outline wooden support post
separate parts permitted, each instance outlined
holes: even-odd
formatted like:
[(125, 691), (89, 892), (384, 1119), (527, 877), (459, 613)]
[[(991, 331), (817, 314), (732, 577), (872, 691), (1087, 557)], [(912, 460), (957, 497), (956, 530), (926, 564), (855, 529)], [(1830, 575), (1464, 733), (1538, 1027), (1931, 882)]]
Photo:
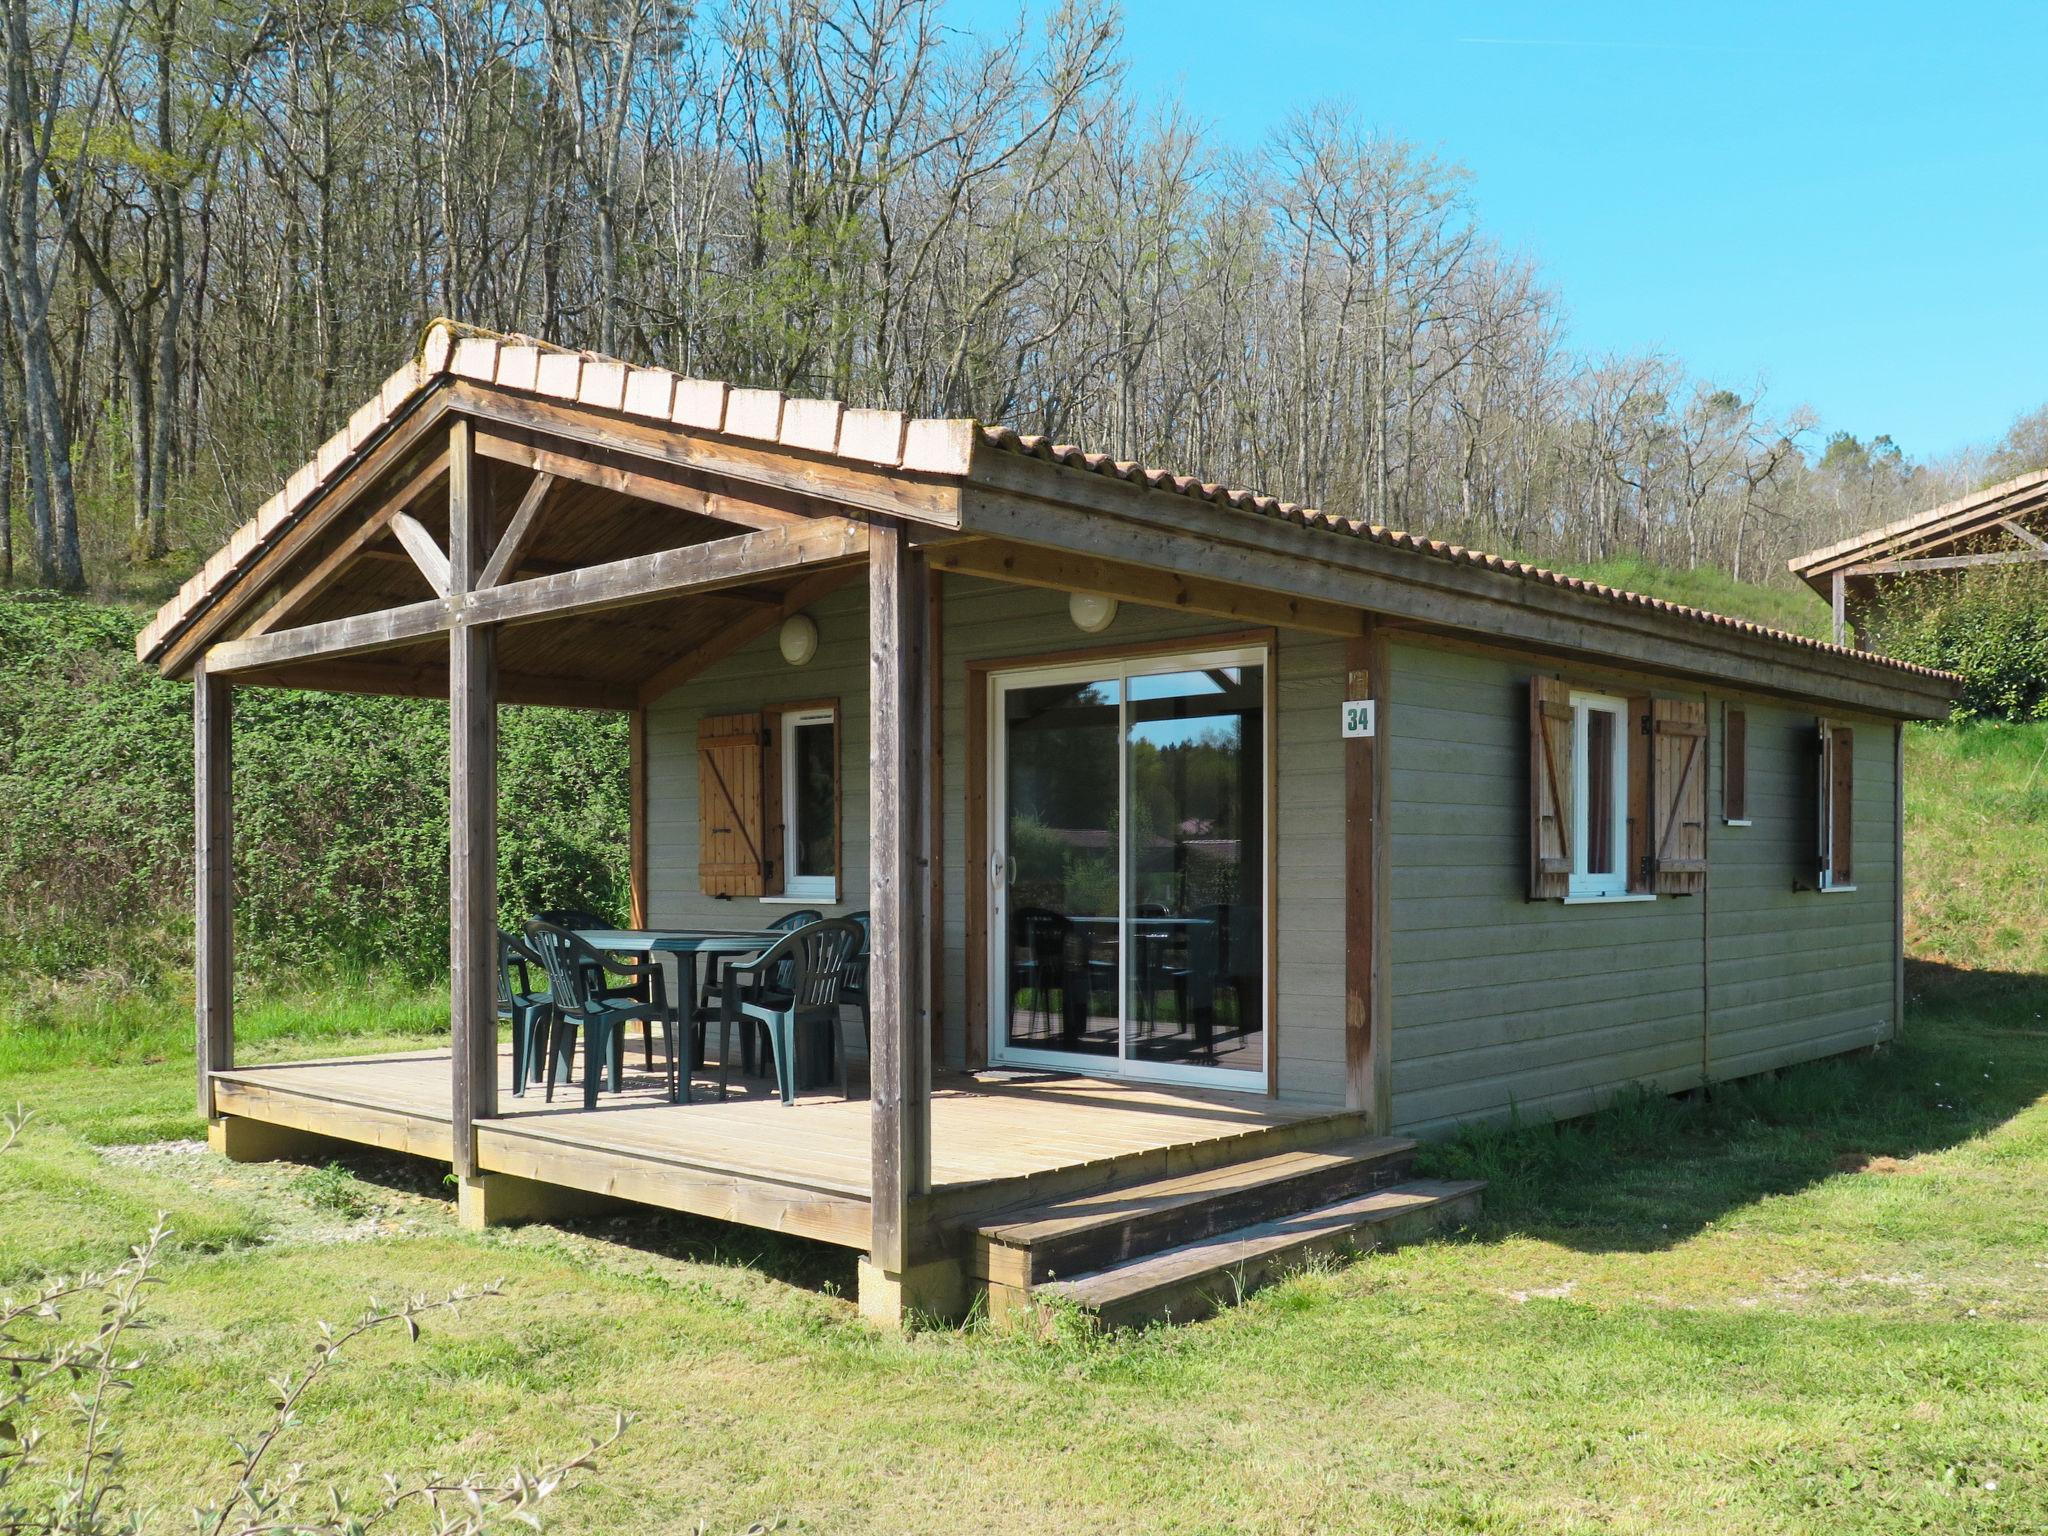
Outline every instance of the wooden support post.
[(1365, 634), (1346, 643), (1346, 701), (1371, 700), (1374, 735), (1345, 738), (1345, 1043), (1347, 1108), (1371, 1111), (1374, 1129), (1384, 1135), (1391, 1127), (1391, 1014), (1385, 977), (1385, 951), (1388, 919), (1386, 814), (1388, 790), (1388, 652), (1383, 628), (1370, 620)]
[(648, 926), (649, 898), (648, 888), (647, 763), (647, 711), (643, 705), (629, 711), (629, 885), (630, 925), (637, 929)]
[(1846, 612), (1846, 580), (1843, 572), (1838, 571), (1833, 574), (1831, 587), (1832, 629), (1833, 642), (1838, 646), (1846, 644), (1847, 623)]
[[(458, 613), (450, 632), (449, 684), (450, 762), (450, 920), (453, 1162), (459, 1179), (476, 1178), (474, 1122), (496, 1114), (497, 1068), (496, 947), (497, 895), (497, 707), (495, 629)], [(492, 519), (468, 423), (458, 422), (450, 432), (450, 582), (457, 604), (473, 589), (480, 550), (489, 549)]]
[[(930, 604), (928, 564), (908, 543), (899, 524), (877, 520), (870, 537), (870, 709), (871, 753), (870, 898), (872, 945), (870, 987), (873, 1028), (870, 1052), (872, 1146), (870, 1270), (880, 1277), (903, 1277), (940, 1257), (924, 1250), (924, 1210), (930, 1190), (930, 1034), (922, 1004), (929, 979), (926, 952), (925, 781)], [(862, 1288), (876, 1303), (863, 1309), (880, 1321), (900, 1321), (903, 1285), (879, 1280)]]
[(212, 1074), (233, 1066), (232, 767), (232, 688), (227, 679), (209, 674), (203, 659), (194, 671), (195, 772), (194, 877), (195, 899), (194, 961), (198, 1112), (209, 1121), (213, 1120)]

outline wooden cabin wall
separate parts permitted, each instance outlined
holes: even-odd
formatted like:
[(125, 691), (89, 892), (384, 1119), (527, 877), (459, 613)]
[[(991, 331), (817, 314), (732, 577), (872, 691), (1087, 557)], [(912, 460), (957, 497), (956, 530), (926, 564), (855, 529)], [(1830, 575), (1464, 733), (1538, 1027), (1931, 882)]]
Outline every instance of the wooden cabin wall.
[[(1541, 669), (1581, 686), (1624, 695), (1644, 688), (1592, 668), (1406, 642), (1392, 647), (1388, 747), (1391, 753), (1391, 948), (1394, 1126), (1412, 1134), (1514, 1115), (1542, 1119), (1582, 1114), (1638, 1083), (1666, 1092), (1871, 1044), (1892, 1017), (1894, 879), (1892, 726), (1856, 719), (1856, 891), (1820, 895), (1814, 885), (1813, 713), (1736, 698), (1748, 715), (1749, 828), (1721, 824), (1722, 695), (1709, 693), (1709, 863), (1706, 895), (1575, 905), (1528, 899), (1528, 676)], [(1701, 691), (1673, 687), (1648, 692), (1699, 699)]]
[[(1748, 828), (1711, 824), (1709, 939), (1712, 1027), (1707, 1058), (1710, 1079), (1729, 1079), (1879, 1042), (1892, 1036), (1897, 852), (1894, 834), (1894, 724), (1845, 717), (1854, 730), (1854, 890), (1819, 894), (1810, 889), (1816, 784), (1811, 759), (1815, 714), (1748, 700)], [(1709, 786), (1719, 813), (1723, 740), (1717, 730), (1711, 738), (1717, 770)]]
[[(808, 611), (820, 631), (816, 654), (806, 666), (793, 667), (780, 656), (777, 633), (772, 630), (648, 707), (648, 818), (649, 920), (651, 927), (705, 926), (735, 928), (766, 926), (795, 907), (817, 908), (831, 917), (866, 908), (869, 900), (868, 833), (868, 617), (865, 585), (856, 585), (827, 596)], [(699, 831), (697, 769), (698, 722), (704, 717), (818, 702), (835, 698), (840, 704), (840, 903), (803, 899), (705, 896), (698, 880)]]

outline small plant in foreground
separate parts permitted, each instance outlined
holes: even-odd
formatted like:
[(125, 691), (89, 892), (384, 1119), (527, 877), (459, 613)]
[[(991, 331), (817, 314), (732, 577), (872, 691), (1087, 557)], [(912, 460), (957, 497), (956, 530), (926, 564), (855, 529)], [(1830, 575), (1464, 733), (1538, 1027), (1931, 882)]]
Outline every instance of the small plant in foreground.
[(292, 1181), (292, 1187), (316, 1208), (336, 1213), (352, 1220), (361, 1217), (371, 1209), (372, 1202), (358, 1180), (340, 1163), (331, 1161), (322, 1167), (305, 1173)]
[[(23, 1536), (123, 1536), (140, 1530), (153, 1512), (124, 1485), (115, 1410), (146, 1363), (129, 1337), (147, 1328), (141, 1303), (170, 1230), (160, 1221), (124, 1261), (110, 1269), (51, 1280), (27, 1300), (0, 1300), (0, 1532)], [(313, 1484), (299, 1463), (272, 1472), (272, 1453), (299, 1422), (299, 1406), (349, 1345), (371, 1333), (395, 1327), (417, 1340), (421, 1318), (499, 1292), (496, 1285), (382, 1306), (373, 1300), (356, 1321), (338, 1329), (322, 1323), (307, 1368), (271, 1378), (271, 1416), (260, 1432), (234, 1445), (230, 1488), (189, 1513), (198, 1536), (364, 1536), (371, 1531), (405, 1529), (445, 1536), (472, 1536), (513, 1524), (539, 1529), (539, 1510), (573, 1472), (591, 1470), (629, 1426), (626, 1415), (579, 1454), (532, 1472), (516, 1467), (503, 1479), (432, 1472), (410, 1481), (387, 1474), (375, 1498), (352, 1498), (336, 1487)], [(0, 1154), (12, 1147), (31, 1115), (19, 1108), (0, 1118)], [(87, 1312), (95, 1318), (88, 1333), (66, 1335), (65, 1316)]]

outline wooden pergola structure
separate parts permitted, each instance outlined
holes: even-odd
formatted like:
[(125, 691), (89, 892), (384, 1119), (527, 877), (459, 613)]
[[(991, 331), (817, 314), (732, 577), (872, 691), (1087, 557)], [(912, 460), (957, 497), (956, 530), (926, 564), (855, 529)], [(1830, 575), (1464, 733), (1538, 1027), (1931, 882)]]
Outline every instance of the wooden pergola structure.
[[(480, 1137), (506, 1130), (496, 1054), (497, 706), (509, 702), (624, 711), (632, 718), (634, 921), (647, 912), (647, 706), (837, 588), (866, 585), (872, 1040), (866, 1181), (804, 1203), (779, 1185), (769, 1215), (745, 1168), (675, 1174), (678, 1207), (832, 1233), (864, 1248), (863, 1306), (893, 1316), (958, 1280), (958, 1259), (942, 1252), (948, 1217), (1022, 1186), (993, 1177), (946, 1191), (933, 1183), (932, 1112), (940, 959), (933, 935), (947, 865), (934, 774), (939, 738), (937, 578), (959, 575), (1342, 639), (1348, 696), (1385, 706), (1389, 635), (1465, 636), (1682, 679), (1713, 673), (1761, 693), (1892, 711), (1904, 688), (1944, 695), (1945, 681), (1726, 619), (1251, 494), (960, 420), (926, 420), (749, 390), (437, 322), (412, 360), (196, 574), (138, 638), (139, 658), (195, 685), (198, 1106), (219, 1127), (225, 1095), (246, 1106), (271, 1092), (235, 1068), (233, 1019), (231, 718), (237, 688), (268, 685), (449, 700), (452, 1047), (445, 1109), (353, 1108), (291, 1123), (446, 1154), (460, 1179), (466, 1216), (485, 1222), (531, 1198), (530, 1180), (480, 1158)], [(1343, 1115), (1320, 1117), (1339, 1130), (1385, 1133), (1391, 1115), (1386, 848), (1387, 753), (1370, 737), (1345, 742)], [(1150, 1096), (1156, 1131), (1131, 1141), (1129, 1156), (1157, 1160), (1222, 1131), (1285, 1134), (1311, 1116)], [(602, 1177), (568, 1158), (548, 1165), (597, 1189), (665, 1187), (614, 1148)], [(962, 869), (985, 866), (971, 791)], [(968, 904), (968, 996), (987, 953)], [(1061, 1172), (1052, 1154), (1016, 1175), (1039, 1189)]]
[(2048, 469), (2016, 477), (1875, 530), (1796, 557), (1788, 562), (1789, 569), (1831, 604), (1834, 643), (1843, 645), (1853, 627), (1859, 648), (1868, 644), (1862, 619), (1873, 610), (1881, 582), (1915, 575), (2048, 562)]

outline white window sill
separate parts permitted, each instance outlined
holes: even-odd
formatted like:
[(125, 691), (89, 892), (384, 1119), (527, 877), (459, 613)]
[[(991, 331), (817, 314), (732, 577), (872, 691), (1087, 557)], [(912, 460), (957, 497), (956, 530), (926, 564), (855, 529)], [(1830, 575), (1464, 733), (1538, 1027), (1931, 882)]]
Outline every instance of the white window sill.
[(1596, 893), (1566, 895), (1562, 900), (1563, 905), (1612, 904), (1651, 902), (1657, 899), (1655, 893), (1645, 892)]
[(814, 894), (783, 894), (763, 896), (757, 899), (763, 905), (796, 907), (840, 904), (837, 894), (821, 892)]
[(1747, 818), (1735, 819), (1724, 818), (1724, 826), (1731, 827), (1749, 827), (1753, 825), (1752, 820)]
[(1858, 888), (1853, 884), (1829, 884), (1816, 887), (1818, 894), (1854, 893)]

